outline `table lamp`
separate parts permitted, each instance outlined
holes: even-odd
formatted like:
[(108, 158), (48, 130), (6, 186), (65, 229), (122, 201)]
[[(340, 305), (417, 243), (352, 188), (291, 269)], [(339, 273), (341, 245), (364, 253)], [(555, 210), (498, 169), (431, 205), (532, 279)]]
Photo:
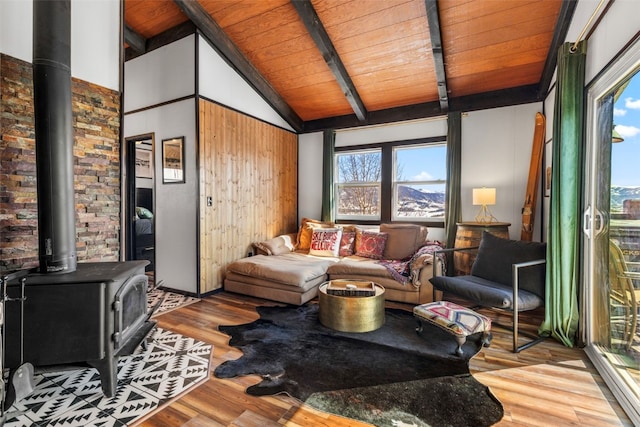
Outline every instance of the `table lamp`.
[(490, 205), (495, 205), (496, 199), (496, 189), (483, 187), (484, 188), (473, 188), (473, 194), (472, 205), (481, 205), (481, 208), (475, 218), (477, 222), (483, 222), (485, 223), (497, 221), (497, 219), (492, 215), (487, 206)]

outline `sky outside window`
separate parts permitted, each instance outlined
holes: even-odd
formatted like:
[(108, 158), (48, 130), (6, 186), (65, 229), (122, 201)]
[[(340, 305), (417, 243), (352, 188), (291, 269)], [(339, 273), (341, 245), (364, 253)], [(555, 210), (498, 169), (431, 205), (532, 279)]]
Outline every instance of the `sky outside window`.
[(434, 146), (426, 146), (422, 149), (398, 149), (396, 153), (398, 163), (401, 169), (401, 174), (398, 178), (403, 181), (423, 181), (446, 180), (446, 145), (436, 145)]
[(640, 187), (640, 174), (638, 170), (640, 166), (640, 75), (638, 72), (631, 80), (629, 84), (614, 105), (614, 114), (613, 121), (615, 125), (615, 129), (625, 141), (619, 143), (612, 144), (612, 155), (611, 186), (628, 187)]

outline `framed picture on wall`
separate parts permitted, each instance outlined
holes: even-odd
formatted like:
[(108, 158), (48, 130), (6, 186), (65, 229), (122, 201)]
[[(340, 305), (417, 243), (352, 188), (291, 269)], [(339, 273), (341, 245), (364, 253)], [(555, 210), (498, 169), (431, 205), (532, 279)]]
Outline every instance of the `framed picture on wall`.
[(163, 183), (185, 183), (184, 141), (184, 137), (174, 137), (176, 138), (164, 139), (162, 142), (162, 154), (163, 176)]
[(136, 178), (153, 178), (152, 157), (152, 151), (147, 149), (137, 148), (135, 156), (136, 156), (135, 163), (135, 172)]
[(551, 187), (552, 163), (552, 140), (548, 140), (545, 144), (544, 161), (544, 172), (543, 170), (544, 178), (544, 197), (550, 197)]

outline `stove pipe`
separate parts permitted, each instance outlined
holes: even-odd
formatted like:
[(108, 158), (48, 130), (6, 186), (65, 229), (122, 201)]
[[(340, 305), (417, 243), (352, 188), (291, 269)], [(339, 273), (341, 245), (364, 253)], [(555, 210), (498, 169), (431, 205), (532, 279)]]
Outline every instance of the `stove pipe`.
[(33, 75), (38, 208), (39, 262), (41, 273), (68, 273), (77, 270), (74, 186), (73, 140), (70, 55), (71, 29), (71, 7), (70, 0), (37, 1), (33, 1)]

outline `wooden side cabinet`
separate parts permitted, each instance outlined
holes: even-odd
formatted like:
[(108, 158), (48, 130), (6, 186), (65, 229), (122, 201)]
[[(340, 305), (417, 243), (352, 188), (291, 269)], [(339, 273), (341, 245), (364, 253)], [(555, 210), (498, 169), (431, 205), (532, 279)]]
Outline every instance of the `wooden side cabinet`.
[[(457, 225), (455, 247), (458, 248), (479, 246), (483, 230), (502, 238), (509, 238), (509, 229), (510, 223), (500, 222), (493, 222), (489, 223), (483, 222), (459, 222)], [(471, 267), (475, 259), (475, 251), (459, 251), (454, 254), (453, 262), (454, 264), (454, 271), (455, 275), (470, 275)]]

